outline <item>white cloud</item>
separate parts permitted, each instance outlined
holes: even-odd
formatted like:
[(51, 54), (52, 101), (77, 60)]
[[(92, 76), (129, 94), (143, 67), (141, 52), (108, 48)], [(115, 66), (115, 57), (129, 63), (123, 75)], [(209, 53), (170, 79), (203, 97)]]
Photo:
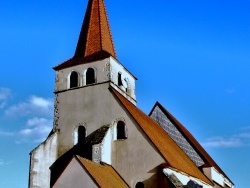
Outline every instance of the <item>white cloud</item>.
[[(21, 120), (21, 122), (26, 121), (26, 122), (22, 127), (17, 130), (11, 132), (5, 131), (7, 130), (0, 129), (0, 136), (8, 137), (12, 137), (16, 138), (16, 143), (31, 142), (39, 142), (43, 141), (47, 137), (53, 126), (53, 112), (54, 106), (53, 99), (49, 98), (45, 98), (34, 95), (23, 101), (8, 107), (7, 109), (6, 106), (4, 110), (4, 114), (12, 118), (14, 117)], [(10, 90), (6, 88), (0, 88), (0, 108), (3, 108), (7, 100), (11, 94)]]
[(15, 134), (12, 132), (4, 131), (0, 130), (0, 136), (5, 136), (10, 137), (8, 136), (13, 136)]
[(7, 88), (0, 87), (0, 109), (4, 108), (6, 105), (8, 99), (11, 95), (11, 90)]
[(11, 164), (13, 162), (8, 161), (10, 162), (5, 162), (4, 160), (0, 158), (0, 166), (3, 166)]
[(203, 146), (208, 147), (222, 147), (226, 148), (231, 147), (237, 147), (242, 146), (242, 143), (240, 139), (236, 138), (231, 138), (217, 137), (213, 137), (208, 139), (203, 143), (202, 144)]
[(31, 96), (28, 100), (12, 106), (5, 110), (5, 114), (9, 116), (19, 116), (36, 115), (41, 115), (52, 116), (53, 114), (53, 99), (48, 99), (36, 96)]
[(244, 132), (246, 133), (240, 133), (238, 136), (241, 138), (250, 139), (250, 133), (248, 132)]
[(44, 140), (48, 135), (52, 128), (53, 123), (52, 119), (40, 118), (35, 117), (28, 120), (27, 121), (25, 128), (19, 131), (19, 135), (21, 136), (21, 140), (24, 141), (28, 141), (31, 139), (36, 142), (40, 142)]
[[(249, 127), (243, 127), (245, 128), (240, 128), (241, 132), (240, 132), (237, 134), (226, 136), (221, 136), (213, 137), (206, 139), (206, 141), (202, 143), (203, 146), (208, 147), (221, 147), (226, 148), (233, 147), (250, 146), (250, 132)], [(243, 129), (244, 132), (242, 132)]]

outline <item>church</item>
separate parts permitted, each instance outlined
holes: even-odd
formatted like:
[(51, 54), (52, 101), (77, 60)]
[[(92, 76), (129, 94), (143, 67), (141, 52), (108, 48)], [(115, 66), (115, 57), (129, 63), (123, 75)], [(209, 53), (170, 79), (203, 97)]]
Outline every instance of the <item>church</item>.
[(54, 67), (56, 75), (55, 83), (54, 118), (53, 128), (45, 141), (32, 150), (30, 154), (29, 188), (92, 188), (96, 187), (113, 188), (121, 188), (125, 187), (140, 188), (233, 188), (234, 184), (230, 179), (186, 128), (164, 107), (157, 101), (149, 114), (145, 114), (137, 107), (136, 84), (137, 79), (117, 58), (112, 37), (104, 0), (89, 0), (75, 52), (72, 58)]

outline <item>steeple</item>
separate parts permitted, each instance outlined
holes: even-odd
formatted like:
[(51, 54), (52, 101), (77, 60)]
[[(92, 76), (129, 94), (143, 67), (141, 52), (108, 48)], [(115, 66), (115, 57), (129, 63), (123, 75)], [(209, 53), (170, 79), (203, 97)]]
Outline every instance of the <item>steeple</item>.
[(110, 28), (106, 11), (105, 6), (103, 0), (89, 0), (88, 6), (86, 12), (81, 31), (76, 49), (75, 53), (75, 57), (86, 57), (95, 53), (102, 51), (108, 52), (111, 55), (116, 58), (115, 50), (114, 47), (111, 35)]
[(114, 47), (111, 33), (108, 19), (105, 6), (104, 4), (104, 0), (89, 0), (87, 8), (82, 26), (75, 53), (73, 57), (67, 61), (53, 68), (56, 70), (59, 70), (64, 68), (86, 63), (106, 58), (110, 56), (116, 58), (115, 48)]

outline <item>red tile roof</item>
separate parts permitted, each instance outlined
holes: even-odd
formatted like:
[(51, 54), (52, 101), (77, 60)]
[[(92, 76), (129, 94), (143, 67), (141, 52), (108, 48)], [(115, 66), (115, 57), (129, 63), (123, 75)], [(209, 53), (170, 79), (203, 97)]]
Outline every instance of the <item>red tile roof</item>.
[(83, 23), (75, 53), (74, 57), (71, 59), (58, 66), (54, 67), (55, 71), (56, 70), (84, 63), (91, 61), (89, 59), (93, 59), (103, 58), (103, 54), (107, 54), (116, 58), (115, 48), (114, 47), (112, 38), (109, 24), (105, 6), (103, 0), (89, 0)]
[(98, 51), (100, 52), (97, 52), (93, 54), (86, 57), (72, 58), (58, 65), (53, 68), (55, 70), (59, 70), (70, 67), (77, 65), (89, 63), (96, 61), (105, 59), (111, 56), (108, 52), (102, 51)]
[[(186, 139), (189, 143), (195, 150), (200, 156), (204, 161), (206, 163), (202, 166), (207, 167), (207, 166), (209, 167), (213, 166), (219, 172), (225, 176), (228, 180), (230, 180), (227, 176), (217, 164), (205, 150), (193, 136), (175, 117), (158, 102), (157, 101), (155, 105), (153, 108), (154, 110), (155, 106), (158, 106), (169, 119), (172, 123), (173, 122), (176, 127)], [(150, 115), (152, 112), (151, 110)]]
[(213, 185), (213, 184), (195, 165), (188, 157), (179, 147), (155, 121), (145, 114), (125, 98), (118, 92), (115, 89), (111, 88), (111, 92), (115, 94), (115, 95), (119, 100), (122, 104), (128, 111), (148, 137), (158, 150), (166, 161), (170, 167), (174, 168), (183, 172), (199, 179), (211, 185)]
[(99, 187), (114, 188), (127, 188), (129, 187), (126, 183), (119, 175), (114, 169), (114, 168), (109, 165), (104, 163), (102, 164), (98, 164), (84, 158), (77, 156), (75, 157), (78, 161), (86, 170)]

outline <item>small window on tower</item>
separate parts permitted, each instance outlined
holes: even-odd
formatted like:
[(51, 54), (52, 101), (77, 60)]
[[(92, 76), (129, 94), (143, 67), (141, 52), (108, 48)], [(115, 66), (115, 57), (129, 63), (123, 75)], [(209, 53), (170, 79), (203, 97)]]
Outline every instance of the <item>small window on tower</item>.
[(95, 77), (95, 70), (92, 68), (88, 68), (86, 74), (86, 85), (95, 83), (96, 82)]
[(78, 129), (78, 144), (83, 143), (85, 143), (86, 133), (86, 128), (83, 126), (79, 126)]
[(117, 124), (117, 140), (122, 139), (126, 139), (127, 137), (127, 132), (125, 123), (123, 121), (119, 121)]
[(118, 76), (118, 86), (121, 86), (122, 84), (122, 75), (119, 71)]
[(70, 88), (78, 87), (78, 73), (74, 71), (72, 71), (70, 77)]

